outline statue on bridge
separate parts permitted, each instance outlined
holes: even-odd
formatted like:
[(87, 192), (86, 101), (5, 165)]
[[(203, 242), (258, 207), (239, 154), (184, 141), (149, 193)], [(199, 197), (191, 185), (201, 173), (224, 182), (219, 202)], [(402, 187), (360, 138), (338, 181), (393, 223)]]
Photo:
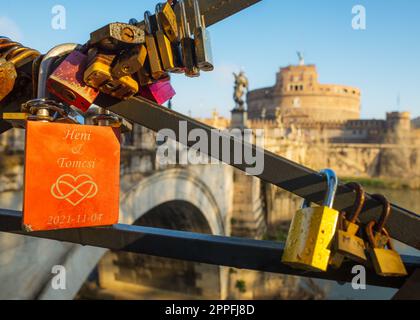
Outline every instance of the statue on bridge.
[(248, 79), (243, 71), (239, 71), (241, 72), (239, 74), (233, 73), (234, 77), (235, 77), (234, 96), (234, 100), (236, 104), (235, 109), (236, 110), (244, 111), (245, 102), (244, 97), (245, 93), (248, 92), (249, 88), (249, 83)]

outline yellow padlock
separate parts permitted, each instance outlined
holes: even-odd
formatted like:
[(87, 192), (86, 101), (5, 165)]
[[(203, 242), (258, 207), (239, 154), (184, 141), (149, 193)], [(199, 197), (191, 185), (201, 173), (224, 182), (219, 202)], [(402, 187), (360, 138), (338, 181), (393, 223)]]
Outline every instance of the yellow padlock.
[(402, 277), (407, 276), (407, 271), (400, 255), (394, 248), (390, 238), (389, 234), (385, 228), (388, 219), (391, 213), (391, 206), (388, 200), (382, 195), (376, 194), (371, 197), (383, 204), (383, 211), (380, 219), (378, 222), (372, 221), (366, 226), (366, 233), (368, 237), (368, 243), (369, 247), (368, 250), (372, 266), (377, 274), (384, 277)]
[(365, 263), (367, 259), (365, 252), (366, 248), (364, 241), (358, 234), (360, 230), (360, 227), (358, 223), (358, 218), (364, 206), (365, 200), (365, 193), (362, 186), (357, 183), (349, 183), (345, 185), (356, 192), (356, 197), (355, 202), (350, 212), (343, 212), (340, 217), (335, 238), (332, 247), (333, 251), (330, 263), (334, 268), (340, 268), (346, 258), (361, 264)]
[(321, 171), (322, 175), (326, 177), (328, 188), (326, 196), (324, 200), (323, 206), (314, 207), (310, 207), (308, 201), (305, 200), (302, 207), (295, 215), (292, 221), (282, 259), (282, 262), (294, 268), (312, 271), (327, 271), (331, 253), (330, 247), (336, 231), (339, 216), (339, 212), (332, 208), (338, 184), (338, 180), (335, 172), (330, 169)]
[(171, 5), (172, 1), (170, 0), (164, 3), (160, 4), (159, 5), (159, 10), (157, 10), (156, 15), (158, 15), (158, 20), (160, 20), (164, 31), (169, 40), (169, 41), (174, 42), (178, 40), (178, 31), (177, 18), (175, 13)]

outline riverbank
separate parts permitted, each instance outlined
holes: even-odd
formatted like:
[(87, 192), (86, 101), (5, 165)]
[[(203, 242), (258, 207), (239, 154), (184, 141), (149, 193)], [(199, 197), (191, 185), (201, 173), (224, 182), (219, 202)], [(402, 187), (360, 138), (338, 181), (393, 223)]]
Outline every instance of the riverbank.
[(382, 178), (357, 177), (356, 177), (342, 177), (339, 179), (345, 183), (351, 182), (355, 182), (360, 183), (363, 187), (396, 190), (420, 190), (420, 178), (407, 179), (403, 178), (402, 179)]

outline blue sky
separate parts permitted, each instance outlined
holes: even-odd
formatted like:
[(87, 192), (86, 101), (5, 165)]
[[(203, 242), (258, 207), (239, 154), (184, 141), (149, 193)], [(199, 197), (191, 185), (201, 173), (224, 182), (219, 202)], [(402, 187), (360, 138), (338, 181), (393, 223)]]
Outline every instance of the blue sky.
[[(262, 2), (210, 28), (212, 38), (215, 72), (203, 73), (200, 78), (192, 79), (177, 75), (173, 76), (173, 84), (178, 94), (174, 100), (175, 109), (185, 113), (191, 111), (193, 116), (209, 116), (214, 108), (224, 115), (228, 115), (233, 106), (232, 95), (233, 72), (243, 68), (249, 77), (251, 89), (274, 85), (275, 74), (281, 66), (297, 63), (296, 50), (305, 51), (306, 62), (317, 64), (321, 82), (358, 86), (362, 91), (362, 117), (367, 118), (385, 118), (385, 111), (398, 110), (410, 111), (414, 117), (420, 116), (420, 43), (419, 39), (420, 29), (420, 1), (414, 0), (297, 0), (293, 1), (275, 0), (263, 0)], [(27, 45), (44, 52), (58, 43), (71, 42), (83, 43), (88, 40), (90, 32), (110, 22), (119, 21), (125, 22), (132, 17), (142, 18), (144, 10), (152, 10), (157, 1), (147, 0), (136, 1), (78, 0), (44, 1), (3, 0), (0, 15), (0, 34), (13, 37)], [(367, 11), (367, 29), (363, 31), (354, 31), (351, 26), (353, 5), (363, 4)], [(67, 30), (55, 30), (51, 29), (52, 9), (56, 5), (64, 5), (67, 16)], [(400, 107), (396, 104), (400, 94)]]

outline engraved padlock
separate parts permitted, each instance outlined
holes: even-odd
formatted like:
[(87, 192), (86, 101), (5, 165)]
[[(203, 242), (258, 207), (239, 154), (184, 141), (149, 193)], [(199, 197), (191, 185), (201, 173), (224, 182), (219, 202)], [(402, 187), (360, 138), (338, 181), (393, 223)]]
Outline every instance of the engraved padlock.
[(87, 55), (77, 50), (75, 50), (66, 57), (66, 58), (49, 77), (47, 83), (48, 91), (67, 103), (79, 109), (84, 112), (88, 110), (98, 96), (99, 92), (98, 90), (87, 85), (83, 79), (87, 64)]
[(52, 115), (57, 112), (61, 113), (61, 105), (54, 102), (40, 99), (26, 103), (25, 109), (36, 113), (33, 121), (28, 121), (25, 138), (25, 163), (23, 213), (22, 227), (28, 232), (112, 225), (118, 223), (119, 209), (120, 142), (119, 137), (119, 129), (115, 128), (92, 126), (82, 126), (68, 122), (58, 123)]
[(282, 262), (294, 268), (312, 271), (327, 271), (331, 253), (330, 247), (335, 234), (339, 216), (339, 212), (332, 208), (338, 183), (338, 180), (334, 171), (327, 169), (320, 172), (326, 178), (328, 189), (322, 206), (310, 207), (308, 201), (304, 200), (303, 207), (295, 215), (292, 221), (282, 259)]

